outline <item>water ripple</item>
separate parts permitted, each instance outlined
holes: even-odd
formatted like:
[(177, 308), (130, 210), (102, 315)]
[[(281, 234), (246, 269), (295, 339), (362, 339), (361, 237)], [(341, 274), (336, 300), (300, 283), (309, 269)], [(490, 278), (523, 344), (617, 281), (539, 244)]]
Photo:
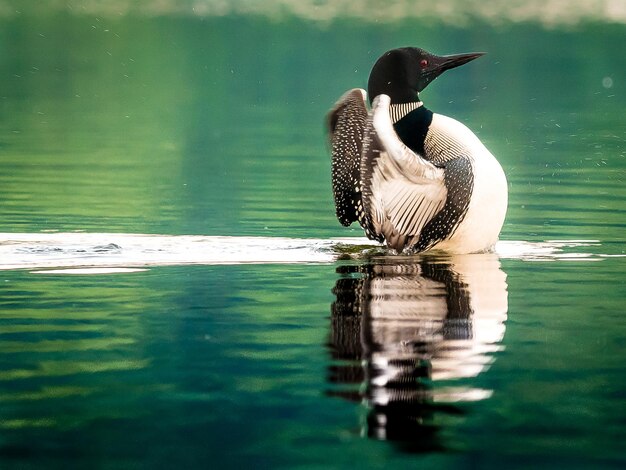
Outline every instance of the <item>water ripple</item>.
[[(118, 233), (0, 233), (0, 270), (23, 269), (45, 269), (36, 272), (54, 274), (59, 273), (92, 274), (132, 272), (144, 267), (153, 266), (199, 264), (204, 265), (237, 264), (329, 263), (343, 258), (358, 259), (367, 257), (388, 256), (387, 250), (364, 238), (306, 239), (275, 237), (247, 237), (126, 234)], [(624, 253), (598, 253), (604, 246), (599, 240), (551, 240), (540, 242), (512, 241), (500, 241), (495, 248), (499, 258), (529, 261), (553, 261), (557, 260), (600, 261), (609, 257), (625, 257)]]

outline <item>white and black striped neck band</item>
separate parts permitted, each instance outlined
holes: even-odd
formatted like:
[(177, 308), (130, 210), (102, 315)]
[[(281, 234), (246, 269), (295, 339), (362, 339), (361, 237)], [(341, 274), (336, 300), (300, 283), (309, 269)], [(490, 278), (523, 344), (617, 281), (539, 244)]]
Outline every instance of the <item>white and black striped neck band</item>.
[(390, 116), (392, 123), (396, 123), (409, 113), (424, 104), (420, 101), (417, 102), (404, 103), (396, 104), (391, 104), (389, 110), (390, 108)]

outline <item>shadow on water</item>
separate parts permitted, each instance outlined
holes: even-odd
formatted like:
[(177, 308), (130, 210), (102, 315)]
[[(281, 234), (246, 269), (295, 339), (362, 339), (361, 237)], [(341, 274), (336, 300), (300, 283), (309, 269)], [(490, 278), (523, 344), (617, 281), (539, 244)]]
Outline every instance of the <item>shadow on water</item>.
[(332, 303), (329, 348), (333, 362), (328, 370), (329, 395), (367, 404), (367, 414), (362, 433), (373, 439), (395, 441), (406, 451), (417, 452), (441, 451), (449, 448), (442, 436), (446, 419), (464, 414), (466, 409), (462, 403), (489, 398), (491, 391), (472, 386), (472, 379), (487, 369), (504, 336), (508, 305), (506, 276), (496, 255), (484, 254), (434, 260), (425, 258), (376, 259), (362, 265), (342, 265), (337, 268), (338, 277), (333, 290), (336, 300)]

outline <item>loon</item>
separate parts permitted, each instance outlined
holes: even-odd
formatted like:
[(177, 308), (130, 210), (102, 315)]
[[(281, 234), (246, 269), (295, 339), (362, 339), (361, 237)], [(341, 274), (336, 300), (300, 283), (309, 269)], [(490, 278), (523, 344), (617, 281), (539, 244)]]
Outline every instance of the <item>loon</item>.
[[(437, 56), (417, 47), (404, 47), (386, 52), (377, 60), (370, 73), (367, 92), (359, 88), (349, 90), (337, 101), (327, 116), (326, 122), (332, 155), (332, 184), (337, 218), (344, 227), (358, 220), (368, 238), (382, 242), (398, 252), (415, 253), (431, 250), (440, 250), (457, 254), (492, 251), (504, 222), (508, 201), (507, 182), (502, 167), (472, 131), (463, 124), (449, 117), (432, 112), (423, 105), (419, 95), (427, 85), (445, 71), (467, 63), (483, 55), (478, 53)], [(371, 106), (369, 111), (366, 103), (368, 94)]]

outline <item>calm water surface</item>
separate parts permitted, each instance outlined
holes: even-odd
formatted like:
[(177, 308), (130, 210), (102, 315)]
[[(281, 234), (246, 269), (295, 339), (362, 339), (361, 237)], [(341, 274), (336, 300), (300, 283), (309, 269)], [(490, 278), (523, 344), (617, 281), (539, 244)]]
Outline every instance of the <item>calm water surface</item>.
[[(0, 17), (0, 468), (315, 467), (412, 468), (623, 467), (625, 294), (626, 60), (621, 49), (625, 26), (591, 24), (564, 29), (544, 29), (538, 25), (445, 27), (432, 24), (310, 23), (294, 19), (85, 16), (57, 12)], [(497, 254), (463, 256), (391, 256), (367, 244), (357, 229), (344, 229), (334, 220), (323, 121), (325, 111), (346, 88), (365, 85), (371, 63), (386, 49), (410, 43), (444, 53), (486, 50), (489, 55), (436, 81), (422, 97), (430, 108), (468, 123), (500, 160), (510, 181), (510, 207)]]

